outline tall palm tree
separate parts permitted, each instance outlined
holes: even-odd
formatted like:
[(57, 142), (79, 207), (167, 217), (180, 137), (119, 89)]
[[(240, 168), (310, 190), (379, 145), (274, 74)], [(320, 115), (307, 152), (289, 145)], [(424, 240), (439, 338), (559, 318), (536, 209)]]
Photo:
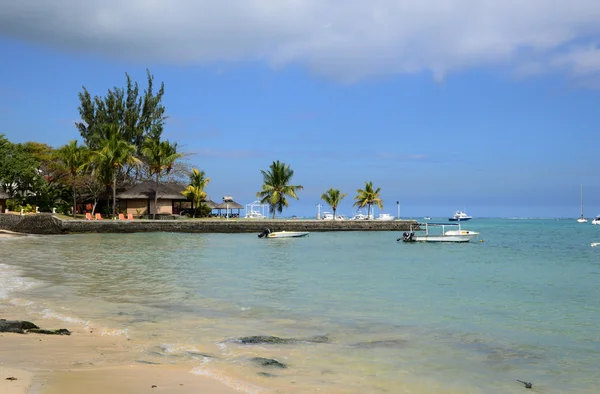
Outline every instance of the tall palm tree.
[(162, 141), (158, 138), (147, 138), (142, 145), (142, 153), (147, 163), (150, 174), (156, 176), (155, 200), (153, 216), (154, 220), (158, 209), (158, 198), (160, 182), (160, 178), (163, 171), (167, 170), (167, 168), (171, 168), (174, 163), (181, 155), (173, 147), (168, 140)]
[(331, 188), (326, 192), (321, 195), (321, 199), (325, 201), (332, 208), (334, 220), (336, 219), (336, 214), (337, 208), (342, 200), (347, 195), (346, 193), (342, 194), (339, 190)]
[(368, 206), (368, 213), (367, 217), (370, 218), (371, 216), (371, 205), (377, 205), (381, 210), (383, 207), (383, 200), (381, 200), (379, 195), (381, 188), (373, 189), (373, 182), (365, 182), (365, 189), (357, 189), (357, 194), (354, 198), (355, 201), (354, 206), (359, 206), (357, 207), (363, 208), (365, 205)]
[(194, 208), (194, 217), (196, 217), (197, 210), (196, 206), (200, 208), (200, 214), (202, 211), (201, 206), (202, 202), (206, 199), (207, 195), (204, 189), (208, 184), (210, 182), (210, 178), (206, 177), (206, 175), (204, 171), (193, 168), (190, 174), (190, 183), (187, 187), (182, 193), (185, 197), (192, 201), (192, 208)]
[(84, 146), (79, 146), (77, 140), (71, 140), (69, 143), (59, 148), (56, 153), (58, 159), (66, 169), (68, 172), (70, 177), (73, 195), (73, 218), (76, 218), (76, 209), (77, 202), (76, 183), (77, 177), (89, 163), (89, 150)]
[(108, 124), (104, 126), (106, 129), (105, 137), (101, 141), (99, 150), (94, 152), (93, 157), (94, 164), (99, 168), (102, 179), (107, 183), (112, 183), (112, 214), (115, 215), (116, 211), (116, 186), (117, 176), (120, 169), (127, 165), (137, 165), (142, 164), (140, 160), (133, 155), (136, 151), (136, 147), (123, 139), (119, 124)]
[(286, 196), (291, 198), (298, 199), (296, 192), (304, 188), (300, 185), (293, 186), (289, 184), (294, 174), (294, 172), (289, 165), (279, 161), (273, 162), (270, 166), (268, 171), (261, 170), (263, 181), (262, 191), (258, 192), (256, 196), (261, 199), (261, 203), (269, 204), (270, 211), (273, 215), (273, 219), (275, 219), (277, 210), (281, 214), (284, 208), (289, 206)]

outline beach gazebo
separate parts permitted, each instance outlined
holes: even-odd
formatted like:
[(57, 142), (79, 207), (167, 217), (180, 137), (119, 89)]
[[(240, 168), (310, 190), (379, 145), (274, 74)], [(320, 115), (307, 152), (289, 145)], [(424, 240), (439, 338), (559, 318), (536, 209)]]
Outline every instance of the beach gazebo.
[(219, 210), (219, 214), (217, 215), (221, 216), (221, 210), (225, 209), (225, 214), (226, 218), (232, 216), (228, 213), (234, 211), (232, 210), (237, 210), (237, 212), (234, 216), (239, 218), (240, 216), (240, 210), (245, 208), (243, 206), (233, 200), (232, 196), (224, 196), (223, 198), (223, 202), (219, 204), (218, 204), (214, 207)]
[(128, 214), (140, 215), (159, 214), (173, 214), (175, 206), (186, 199), (180, 191), (175, 189), (177, 186), (166, 184), (159, 184), (158, 193), (158, 203), (155, 208), (155, 197), (156, 183), (152, 181), (145, 181), (134, 186), (121, 193), (116, 196), (119, 201), (119, 209)]
[(4, 213), (6, 208), (6, 200), (10, 198), (10, 196), (6, 193), (4, 191), (0, 190), (0, 213)]

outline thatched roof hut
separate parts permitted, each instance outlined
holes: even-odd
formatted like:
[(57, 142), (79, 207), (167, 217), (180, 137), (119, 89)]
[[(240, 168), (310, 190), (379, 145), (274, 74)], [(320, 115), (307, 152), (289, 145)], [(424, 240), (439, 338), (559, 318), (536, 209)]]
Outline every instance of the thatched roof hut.
[(236, 202), (235, 202), (231, 196), (224, 196), (223, 198), (223, 202), (219, 204), (215, 204), (217, 205), (212, 209), (218, 209), (219, 211), (219, 216), (221, 216), (221, 210), (226, 210), (226, 216), (229, 216), (229, 212), (234, 212), (232, 211), (237, 210), (237, 214), (233, 216), (235, 216), (239, 217), (240, 215), (240, 210), (245, 208), (243, 206)]
[(152, 181), (146, 181), (136, 185), (125, 191), (120, 193), (116, 196), (119, 200), (119, 208), (127, 213), (142, 215), (151, 214), (173, 214), (174, 205), (176, 201), (185, 201), (186, 197), (181, 194), (181, 191), (177, 190), (179, 185), (169, 184), (159, 184), (158, 191), (158, 203), (157, 207), (154, 206), (156, 191), (156, 183)]

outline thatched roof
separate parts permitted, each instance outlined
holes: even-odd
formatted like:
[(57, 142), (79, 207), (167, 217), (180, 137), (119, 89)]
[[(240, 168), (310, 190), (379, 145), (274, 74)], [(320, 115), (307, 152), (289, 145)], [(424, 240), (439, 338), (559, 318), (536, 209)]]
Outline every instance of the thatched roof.
[(9, 195), (0, 189), (0, 199), (9, 199), (10, 197)]
[(204, 201), (203, 200), (202, 205), (207, 206), (211, 209), (216, 209), (218, 204), (213, 201), (209, 199), (209, 200)]
[[(121, 193), (117, 194), (117, 199), (154, 199), (156, 186), (155, 182), (151, 181), (146, 181), (141, 183), (140, 183)], [(176, 200), (186, 200), (186, 197), (182, 195), (179, 191), (175, 190), (169, 185), (159, 184), (158, 199), (167, 200), (165, 199)]]
[(223, 202), (219, 204), (218, 204), (213, 208), (218, 209), (244, 209), (244, 207), (236, 202), (232, 200), (231, 201)]

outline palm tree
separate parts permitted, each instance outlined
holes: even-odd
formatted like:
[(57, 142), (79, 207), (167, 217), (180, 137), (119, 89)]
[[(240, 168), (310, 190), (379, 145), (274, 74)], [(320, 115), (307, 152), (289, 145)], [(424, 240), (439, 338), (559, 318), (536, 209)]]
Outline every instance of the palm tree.
[(84, 146), (78, 146), (78, 140), (71, 140), (69, 143), (58, 149), (56, 153), (57, 157), (68, 171), (70, 177), (73, 194), (73, 218), (76, 218), (76, 207), (77, 202), (76, 183), (77, 177), (81, 172), (89, 163), (89, 150)]
[(321, 195), (321, 199), (325, 201), (332, 208), (334, 220), (336, 219), (336, 214), (337, 208), (343, 198), (347, 195), (346, 193), (342, 194), (339, 190), (331, 188), (326, 192)]
[(168, 140), (164, 141), (160, 141), (159, 138), (147, 138), (142, 145), (142, 153), (145, 158), (146, 159), (150, 174), (156, 176), (155, 202), (153, 216), (154, 220), (158, 209), (158, 198), (161, 173), (169, 168), (171, 168), (174, 163), (182, 154), (177, 153), (175, 148), (170, 144)]
[(116, 211), (116, 186), (117, 176), (120, 169), (127, 165), (137, 165), (141, 164), (140, 160), (135, 157), (136, 147), (130, 143), (124, 140), (118, 124), (110, 124), (103, 126), (107, 129), (105, 135), (100, 144), (100, 149), (93, 154), (93, 160), (95, 164), (99, 168), (102, 179), (107, 183), (112, 183), (112, 192), (113, 196), (112, 207), (112, 214), (115, 215)]
[(196, 217), (197, 210), (196, 206), (200, 208), (200, 214), (202, 211), (201, 206), (202, 202), (206, 199), (207, 195), (204, 189), (208, 184), (210, 182), (210, 178), (206, 177), (205, 172), (197, 169), (193, 168), (190, 174), (190, 183), (187, 187), (182, 193), (185, 197), (192, 201), (192, 208), (194, 208), (194, 217)]
[(381, 200), (379, 195), (381, 188), (373, 189), (373, 182), (366, 182), (365, 189), (357, 189), (357, 194), (354, 198), (355, 202), (354, 205), (363, 208), (366, 204), (368, 207), (368, 213), (367, 217), (370, 218), (371, 216), (371, 207), (373, 204), (378, 206), (381, 210), (383, 207), (383, 201)]
[(294, 174), (294, 172), (289, 165), (279, 161), (273, 162), (270, 166), (268, 171), (260, 170), (263, 177), (263, 182), (262, 191), (258, 192), (256, 196), (261, 199), (261, 203), (268, 203), (270, 211), (273, 215), (274, 220), (276, 216), (276, 211), (282, 213), (284, 207), (289, 206), (286, 196), (297, 199), (296, 191), (302, 190), (303, 186), (299, 185), (295, 186), (289, 185)]

